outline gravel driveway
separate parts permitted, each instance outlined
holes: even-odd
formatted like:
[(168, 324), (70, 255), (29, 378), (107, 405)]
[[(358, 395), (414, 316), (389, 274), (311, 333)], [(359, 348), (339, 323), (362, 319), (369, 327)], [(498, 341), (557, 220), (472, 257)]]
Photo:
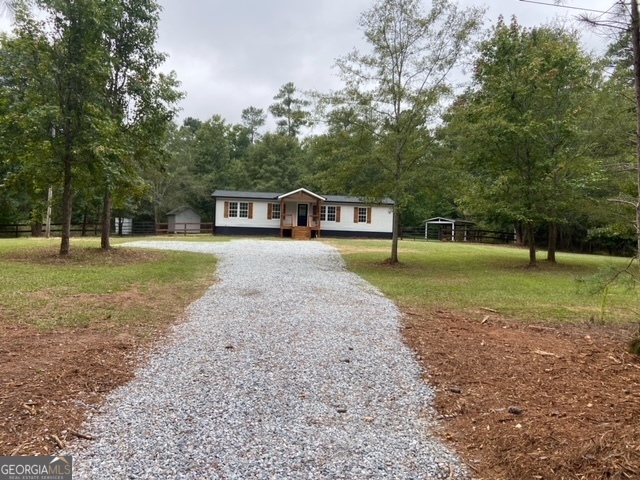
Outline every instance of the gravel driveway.
[(346, 271), (338, 251), (317, 241), (295, 242), (240, 240), (227, 243), (136, 242), (133, 246), (204, 252), (219, 255), (218, 282), (188, 308), (188, 321), (176, 327), (163, 345), (151, 357), (132, 382), (114, 392), (84, 428), (97, 440), (79, 442), (67, 453), (74, 456), (74, 478), (91, 479), (363, 479), (367, 478), (426, 479), (462, 478), (459, 460), (429, 432), (433, 426), (432, 391), (420, 378), (420, 370), (410, 350), (403, 345), (398, 330), (399, 313), (395, 305), (359, 277)]

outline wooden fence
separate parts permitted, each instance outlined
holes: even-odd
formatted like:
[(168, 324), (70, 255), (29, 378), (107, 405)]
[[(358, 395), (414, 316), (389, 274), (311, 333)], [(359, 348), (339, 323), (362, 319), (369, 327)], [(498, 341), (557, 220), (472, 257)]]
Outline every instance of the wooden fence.
[(213, 223), (187, 223), (178, 222), (174, 223), (157, 223), (155, 233), (159, 235), (168, 234), (178, 234), (182, 235), (195, 234), (205, 234), (209, 233), (212, 234), (214, 226)]
[[(455, 241), (460, 242), (464, 241), (468, 242), (481, 243), (506, 244), (515, 243), (514, 232), (505, 232), (473, 229), (456, 231), (456, 236)], [(401, 232), (401, 238), (415, 240), (427, 240), (425, 237), (425, 229), (423, 225), (418, 227), (402, 227)], [(429, 237), (429, 240), (452, 241), (451, 230), (439, 229), (437, 238), (433, 238)]]
[[(174, 224), (162, 223), (157, 224), (153, 222), (134, 222), (125, 228), (123, 232), (120, 231), (120, 225), (116, 222), (112, 227), (112, 235), (119, 236), (148, 236), (170, 234), (209, 234), (213, 233), (213, 223), (178, 223)], [(45, 236), (44, 225), (38, 232), (29, 224), (0, 224), (0, 238), (14, 238), (32, 236)], [(71, 230), (71, 235), (75, 237), (83, 237), (100, 236), (102, 232), (101, 224), (88, 223), (81, 225), (72, 225)], [(52, 224), (50, 231), (51, 236), (61, 236), (62, 230), (62, 224)]]
[[(29, 224), (0, 224), (0, 238), (14, 238), (30, 236), (45, 236), (45, 228), (43, 224), (38, 230)], [(101, 224), (93, 224), (73, 225), (71, 227), (71, 235), (84, 237), (87, 236), (97, 236), (101, 235)], [(62, 224), (51, 224), (50, 229), (51, 236), (61, 236), (62, 230)]]

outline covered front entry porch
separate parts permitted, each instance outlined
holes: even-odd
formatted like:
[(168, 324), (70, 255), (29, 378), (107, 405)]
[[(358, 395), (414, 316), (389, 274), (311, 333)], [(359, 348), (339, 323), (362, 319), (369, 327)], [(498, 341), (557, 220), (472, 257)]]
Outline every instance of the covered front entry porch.
[(320, 236), (321, 226), (321, 214), (322, 204), (326, 199), (318, 195), (303, 188), (293, 191), (279, 196), (281, 217), (280, 215), (280, 233), (281, 237), (290, 237), (296, 239), (305, 239), (316, 238)]

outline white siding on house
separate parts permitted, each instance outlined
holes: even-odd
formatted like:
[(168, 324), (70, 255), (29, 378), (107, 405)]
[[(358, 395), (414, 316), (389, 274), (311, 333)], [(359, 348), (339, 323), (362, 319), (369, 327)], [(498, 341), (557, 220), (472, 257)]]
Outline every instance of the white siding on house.
[[(261, 228), (279, 228), (280, 224), (280, 219), (267, 220), (268, 208), (268, 204), (278, 202), (270, 202), (263, 200), (255, 200), (231, 198), (217, 198), (215, 208), (215, 223), (217, 227), (238, 227)], [(239, 217), (233, 217), (225, 218), (225, 202), (247, 202), (253, 204), (252, 219)]]
[[(215, 222), (217, 227), (275, 228), (280, 228), (280, 219), (268, 219), (268, 203), (279, 203), (279, 200), (269, 201), (260, 199), (256, 200), (217, 197), (215, 208)], [(371, 223), (354, 223), (354, 207), (368, 207), (364, 205), (331, 203), (327, 202), (322, 205), (341, 206), (340, 222), (322, 221), (321, 230), (330, 230), (350, 232), (392, 232), (392, 210), (390, 206), (371, 206)], [(242, 202), (253, 203), (253, 218), (225, 217), (225, 202)], [(297, 222), (297, 208), (298, 202), (285, 202), (286, 206), (285, 213), (294, 213), (294, 222)], [(309, 215), (313, 210), (313, 204), (309, 203)]]
[[(386, 205), (382, 206), (371, 206), (371, 223), (354, 223), (354, 207), (367, 207), (367, 205), (341, 204), (341, 222), (322, 222), (322, 230), (332, 230), (352, 232), (392, 232), (393, 220), (392, 208)], [(326, 203), (323, 205), (339, 205), (332, 203)]]

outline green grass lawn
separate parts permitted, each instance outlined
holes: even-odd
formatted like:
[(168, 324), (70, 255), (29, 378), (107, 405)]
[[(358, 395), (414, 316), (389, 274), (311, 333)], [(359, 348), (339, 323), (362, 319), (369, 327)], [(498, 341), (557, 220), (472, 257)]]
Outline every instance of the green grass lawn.
[(227, 242), (233, 239), (233, 237), (207, 234), (194, 234), (184, 235), (177, 234), (173, 235), (142, 236), (138, 237), (126, 236), (121, 237), (112, 235), (111, 240), (112, 245), (116, 245), (129, 242), (138, 241), (176, 241), (199, 242)]
[[(512, 247), (438, 242), (400, 241), (400, 266), (390, 266), (383, 263), (389, 255), (390, 241), (345, 239), (325, 241), (340, 249), (350, 269), (372, 283), (404, 307), (415, 308), (460, 310), (485, 315), (482, 307), (496, 310), (506, 316), (524, 320), (561, 321), (600, 320), (604, 310), (606, 321), (637, 319), (638, 289), (621, 286), (610, 287), (603, 311), (603, 295), (591, 289), (592, 279), (602, 269), (623, 268), (629, 260), (620, 258), (558, 253), (558, 266), (550, 266), (541, 261), (538, 269), (527, 268), (528, 251)], [(25, 323), (43, 328), (96, 326), (108, 328), (128, 323), (151, 324), (177, 315), (211, 283), (215, 266), (214, 256), (192, 253), (116, 248), (110, 254), (98, 250), (99, 238), (72, 239), (72, 255), (67, 260), (56, 256), (60, 239), (18, 239), (0, 239), (0, 320), (4, 323)], [(136, 240), (229, 241), (231, 237), (201, 236), (124, 237), (111, 239), (114, 245)]]
[[(493, 309), (506, 316), (522, 320), (560, 321), (601, 320), (603, 295), (593, 290), (593, 278), (604, 269), (625, 268), (629, 259), (561, 253), (557, 255), (558, 265), (549, 265), (542, 261), (539, 268), (527, 268), (528, 250), (503, 246), (402, 240), (400, 244), (399, 257), (402, 265), (390, 266), (382, 263), (390, 254), (390, 240), (326, 240), (341, 250), (349, 269), (366, 279), (402, 306), (412, 308), (463, 310), (468, 312), (477, 311), (479, 315), (484, 314), (480, 307)], [(637, 320), (639, 290), (621, 285), (610, 288), (606, 300), (604, 321)]]
[[(194, 253), (145, 250), (118, 247), (109, 252), (103, 252), (98, 247), (99, 239), (72, 239), (71, 254), (68, 258), (58, 257), (59, 239), (24, 239), (0, 239), (0, 322), (5, 325), (16, 324), (29, 324), (44, 329), (63, 327), (87, 327), (110, 328), (130, 324), (138, 326), (151, 325), (173, 320), (193, 300), (202, 294), (205, 288), (213, 282), (216, 260), (214, 256)], [(132, 239), (114, 239), (114, 245)]]

